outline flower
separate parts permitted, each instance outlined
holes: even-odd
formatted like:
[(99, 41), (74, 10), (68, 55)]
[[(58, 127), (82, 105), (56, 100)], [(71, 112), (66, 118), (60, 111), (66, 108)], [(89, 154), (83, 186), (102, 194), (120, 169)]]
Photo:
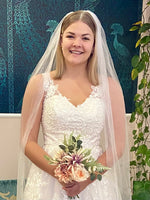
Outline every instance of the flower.
[(68, 183), (72, 181), (72, 174), (70, 166), (67, 164), (60, 164), (56, 167), (55, 172), (55, 176), (58, 177), (59, 181), (66, 183)]
[(102, 165), (95, 160), (94, 159), (91, 155), (91, 150), (89, 149), (84, 149), (82, 146), (82, 142), (80, 139), (81, 136), (79, 135), (75, 138), (72, 133), (68, 139), (65, 134), (63, 144), (59, 145), (60, 149), (56, 154), (54, 158), (51, 158), (47, 156), (44, 157), (49, 161), (49, 164), (56, 164), (57, 166), (54, 172), (56, 177), (57, 177), (60, 182), (68, 183), (74, 181), (80, 182), (86, 180), (90, 175), (91, 180), (94, 180), (96, 177), (99, 181), (100, 180), (102, 179), (101, 172), (105, 171), (103, 170), (108, 170), (109, 168)]
[(78, 182), (86, 180), (90, 175), (88, 171), (85, 169), (83, 164), (76, 164), (71, 167), (72, 177), (73, 180)]

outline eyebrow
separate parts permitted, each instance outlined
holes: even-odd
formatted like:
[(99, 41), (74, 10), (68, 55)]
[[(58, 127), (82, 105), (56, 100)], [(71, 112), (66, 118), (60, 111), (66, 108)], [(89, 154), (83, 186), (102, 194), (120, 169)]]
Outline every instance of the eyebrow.
[[(83, 36), (91, 36), (91, 34), (87, 33), (83, 34), (81, 35)], [(69, 31), (69, 32), (66, 33), (69, 34), (75, 35), (75, 33)]]

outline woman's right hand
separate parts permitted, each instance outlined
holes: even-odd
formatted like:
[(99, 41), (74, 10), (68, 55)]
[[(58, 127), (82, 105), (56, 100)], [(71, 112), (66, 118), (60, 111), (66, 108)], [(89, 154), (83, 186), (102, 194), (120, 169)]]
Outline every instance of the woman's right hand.
[(61, 184), (63, 188), (69, 188), (75, 185), (75, 182), (74, 181), (67, 183), (62, 182), (58, 180), (60, 184)]

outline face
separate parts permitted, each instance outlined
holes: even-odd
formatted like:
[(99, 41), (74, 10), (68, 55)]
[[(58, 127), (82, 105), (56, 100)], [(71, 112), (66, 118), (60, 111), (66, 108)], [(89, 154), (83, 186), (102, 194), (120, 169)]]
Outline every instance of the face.
[(88, 25), (80, 21), (78, 21), (73, 23), (63, 32), (61, 40), (61, 44), (63, 55), (65, 60), (66, 66), (83, 65), (87, 65), (88, 58), (89, 58), (93, 50), (94, 40), (94, 35), (92, 31)]

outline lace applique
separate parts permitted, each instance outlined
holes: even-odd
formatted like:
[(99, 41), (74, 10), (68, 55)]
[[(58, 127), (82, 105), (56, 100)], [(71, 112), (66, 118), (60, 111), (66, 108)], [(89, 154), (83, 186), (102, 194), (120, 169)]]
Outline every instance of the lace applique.
[[(51, 79), (50, 79), (49, 83), (49, 87), (46, 94), (43, 106), (42, 124), (45, 140), (45, 145), (49, 145), (54, 143), (55, 140), (57, 146), (63, 139), (63, 134), (69, 134), (73, 131), (76, 135), (81, 133), (84, 146), (87, 148), (91, 142), (91, 147), (93, 150), (93, 155), (96, 159), (97, 156), (103, 152), (99, 146), (100, 134), (103, 129), (104, 123), (104, 118), (105, 114), (103, 96), (102, 90), (100, 86), (92, 86), (92, 92), (83, 103), (75, 107), (66, 97), (61, 95), (58, 90), (58, 85), (55, 85)], [(49, 153), (51, 152), (47, 150)]]
[(92, 85), (91, 87), (92, 89), (92, 93), (91, 94), (93, 97), (102, 98), (104, 97), (104, 94), (103, 89), (101, 85), (95, 86)]
[(44, 73), (42, 74), (43, 78), (43, 86), (45, 93), (48, 89), (50, 84), (49, 79), (50, 74), (48, 73)]
[[(53, 157), (58, 150), (59, 146), (63, 142), (64, 134), (69, 135), (73, 132), (74, 136), (75, 135), (81, 134), (82, 139), (84, 148), (88, 148), (92, 150), (91, 153), (96, 160), (102, 153), (102, 147), (100, 146), (101, 134), (103, 130), (105, 118), (105, 103), (103, 97), (103, 92), (101, 86), (92, 86), (92, 91), (88, 98), (84, 101), (81, 105), (75, 106), (65, 97), (61, 95), (58, 90), (58, 85), (55, 85), (48, 75), (44, 73), (44, 87), (46, 92), (45, 97), (43, 104), (43, 110), (41, 122), (42, 126), (42, 130), (44, 137), (44, 144), (43, 148), (49, 155)], [(31, 169), (27, 183), (26, 190), (25, 194), (26, 196), (25, 200), (69, 200), (64, 190), (62, 190), (62, 187), (57, 180), (45, 172), (39, 169), (34, 165), (33, 165)], [(110, 200), (122, 200), (115, 196), (115, 187), (111, 175), (106, 175), (100, 182), (96, 181), (89, 185), (85, 190), (81, 192), (80, 196), (80, 200), (101, 200), (105, 199)]]
[[(47, 97), (49, 96), (49, 97), (54, 95), (54, 94), (62, 96), (62, 97), (67, 99), (68, 101), (69, 99), (61, 94), (58, 89), (58, 85), (56, 84), (54, 84), (54, 82), (50, 77), (49, 73), (45, 73), (44, 76), (45, 79), (44, 84), (45, 91), (47, 91), (49, 86), (50, 86), (50, 89), (48, 94)], [(92, 85), (91, 87), (92, 91), (88, 98), (87, 99), (91, 97), (103, 98), (104, 97), (103, 90), (102, 86), (100, 85), (96, 86)]]

